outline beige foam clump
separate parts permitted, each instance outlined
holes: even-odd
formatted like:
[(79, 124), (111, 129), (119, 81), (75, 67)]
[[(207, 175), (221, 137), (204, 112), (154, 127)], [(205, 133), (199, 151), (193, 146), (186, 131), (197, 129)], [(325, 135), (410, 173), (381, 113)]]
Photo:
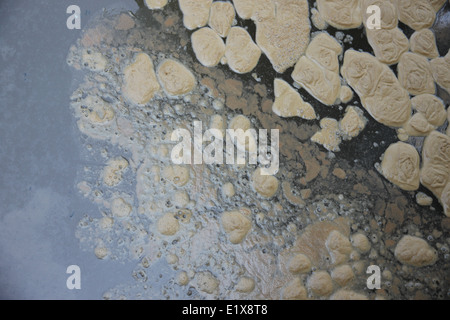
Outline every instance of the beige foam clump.
[(420, 174), (420, 182), (426, 187), (433, 192), (433, 193), (440, 201), (444, 208), (445, 215), (450, 216), (449, 190), (450, 176), (450, 137), (437, 131), (432, 131), (424, 142), (422, 150), (422, 156), (423, 162)]
[(166, 256), (166, 260), (168, 264), (173, 264), (178, 263), (179, 259), (177, 255), (175, 254), (169, 254)]
[(366, 295), (362, 294), (349, 290), (343, 289), (341, 289), (337, 291), (330, 297), (330, 300), (368, 300), (368, 298)]
[(316, 114), (314, 109), (309, 103), (305, 102), (297, 91), (291, 87), (288, 83), (281, 79), (274, 79), (274, 88), (275, 100), (272, 109), (275, 114), (281, 117), (300, 117), (307, 120), (311, 120), (316, 118)]
[(133, 103), (140, 104), (145, 104), (151, 100), (156, 92), (161, 89), (155, 73), (153, 63), (149, 56), (144, 53), (139, 53), (132, 64), (126, 67), (124, 71), (124, 81), (123, 92)]
[(367, 53), (363, 53), (352, 50), (347, 50), (344, 56), (344, 62), (341, 69), (341, 73), (348, 83), (360, 97), (364, 107), (371, 115), (377, 121), (388, 126), (400, 127), (409, 120), (411, 113), (411, 103), (408, 92), (401, 86), (395, 75), (388, 66), (379, 62), (377, 58)]
[(397, 1), (397, 7), (399, 14), (399, 20), (415, 30), (419, 30), (431, 27), (434, 22), (436, 17), (436, 13), (429, 1), (417, 0), (409, 0), (407, 1)]
[(114, 199), (111, 203), (111, 211), (114, 217), (123, 218), (129, 216), (132, 210), (132, 206), (122, 198), (120, 197), (119, 197)]
[(311, 20), (313, 24), (317, 29), (321, 30), (326, 29), (328, 25), (325, 20), (324, 20), (320, 14), (320, 13), (316, 8), (312, 8), (311, 11)]
[(325, 32), (321, 32), (314, 37), (306, 49), (306, 56), (302, 57), (297, 63), (291, 76), (299, 84), (320, 101), (325, 104), (330, 105), (334, 104), (339, 97), (341, 88), (339, 74), (339, 62), (338, 57), (342, 52), (342, 47), (335, 39)]
[(324, 271), (314, 271), (310, 276), (307, 281), (307, 286), (315, 295), (323, 297), (329, 296), (332, 293), (333, 289), (333, 284), (332, 279), (328, 272)]
[(364, 261), (361, 260), (353, 262), (352, 267), (356, 275), (360, 275), (364, 274), (365, 271), (366, 273), (367, 263)]
[(331, 37), (327, 32), (323, 32), (316, 35), (312, 40), (308, 46), (306, 52), (306, 56), (320, 64), (321, 66), (330, 71), (337, 73), (339, 72), (339, 62), (338, 57), (342, 52), (342, 48), (335, 38)]
[(359, 261), (361, 257), (360, 253), (356, 250), (353, 250), (351, 254), (350, 255), (350, 260), (353, 261)]
[(115, 113), (113, 107), (102, 99), (91, 95), (89, 95), (81, 101), (81, 106), (86, 106), (86, 108), (81, 107), (79, 110), (82, 115), (85, 115), (83, 119), (87, 119), (90, 123), (98, 124), (107, 123), (111, 121), (115, 118)]
[(310, 259), (305, 255), (300, 253), (293, 256), (290, 260), (288, 265), (288, 269), (291, 273), (295, 274), (300, 273), (306, 273), (310, 271), (312, 266)]
[(433, 198), (422, 192), (418, 192), (416, 195), (416, 202), (421, 206), (431, 206), (433, 202)]
[(134, 28), (136, 24), (133, 18), (130, 14), (124, 13), (122, 13), (117, 20), (117, 22), (115, 26), (114, 25), (114, 29), (123, 31), (128, 30)]
[(409, 47), (409, 43), (408, 39), (402, 31), (398, 28), (391, 29), (381, 29), (379, 30), (375, 29), (371, 30), (366, 28), (367, 38), (369, 43), (373, 49), (376, 57), (382, 62), (388, 64), (394, 64), (398, 62), (403, 54), (408, 51)]
[(345, 286), (353, 280), (355, 276), (353, 272), (352, 267), (349, 265), (342, 265), (333, 269), (331, 273), (331, 277), (335, 282), (341, 286)]
[(209, 20), (209, 26), (214, 30), (222, 37), (227, 37), (229, 31), (230, 31), (233, 21), (235, 18), (235, 11), (233, 6), (230, 2), (218, 1), (214, 1), (211, 6)]
[(242, 293), (249, 293), (253, 291), (255, 287), (255, 280), (251, 278), (247, 277), (241, 277), (235, 287), (235, 290)]
[(402, 86), (412, 95), (429, 94), (434, 94), (436, 90), (430, 64), (426, 58), (417, 54), (408, 52), (402, 55), (397, 68), (398, 74), (398, 79)]
[(126, 159), (122, 157), (118, 157), (113, 159), (109, 161), (103, 171), (103, 181), (106, 185), (111, 187), (114, 186), (118, 185), (122, 180), (122, 175), (128, 167), (129, 163)]
[(251, 128), (251, 123), (248, 117), (247, 117), (243, 115), (238, 115), (234, 117), (233, 117), (230, 122), (229, 125), (229, 129), (238, 130), (236, 129), (241, 129), (244, 131), (245, 131)]
[(178, 285), (183, 286), (187, 285), (189, 282), (189, 277), (186, 271), (180, 271), (177, 275), (176, 281)]
[(242, 74), (252, 71), (258, 63), (261, 53), (260, 49), (253, 41), (250, 35), (244, 28), (238, 27), (232, 27), (226, 40), (225, 57), (230, 69), (237, 73)]
[(296, 82), (322, 103), (328, 105), (334, 104), (338, 97), (340, 92), (341, 82), (338, 74), (321, 67), (318, 63), (305, 56), (302, 56), (297, 63), (291, 75), (295, 82)]
[(287, 284), (282, 293), (282, 298), (285, 300), (306, 300), (308, 297), (306, 288), (303, 285), (302, 281), (298, 278), (294, 278), (291, 282)]
[(349, 48), (344, 55), (344, 61), (341, 70), (341, 74), (360, 97), (372, 96), (376, 90), (375, 84), (376, 85), (380, 77), (382, 72), (386, 70), (380, 62), (375, 57), (368, 53), (364, 52), (358, 52)]
[[(269, 19), (274, 19), (276, 15), (276, 3), (272, 0), (255, 0), (253, 3), (253, 8), (251, 18), (255, 23), (259, 23)], [(284, 0), (283, 0), (278, 4), (286, 3), (288, 3)]]
[(255, 5), (255, 0), (233, 0), (233, 3), (236, 11), (239, 16), (243, 19), (249, 19), (252, 17)]
[(222, 193), (225, 197), (230, 198), (234, 196), (235, 195), (235, 191), (234, 187), (232, 183), (228, 182), (222, 186)]
[(428, 266), (434, 264), (437, 260), (437, 254), (435, 250), (429, 246), (429, 244), (424, 240), (418, 237), (406, 235), (401, 238), (397, 245), (394, 252), (396, 258), (403, 264), (410, 265), (416, 267), (421, 267)]
[(123, 92), (131, 101), (137, 104), (145, 104), (151, 100), (154, 95), (160, 88), (155, 72), (152, 61), (148, 55), (144, 53), (139, 53), (132, 64), (125, 68), (124, 73), (124, 81)]
[(338, 29), (350, 29), (359, 27), (362, 23), (362, 14), (359, 2), (359, 0), (349, 0), (345, 1), (333, 0), (317, 0), (318, 9), (321, 15), (326, 22), (332, 26)]
[(153, 10), (156, 9), (161, 9), (165, 7), (167, 5), (168, 1), (169, 0), (145, 0), (145, 4), (148, 8)]
[(194, 32), (191, 36), (192, 46), (195, 54), (197, 58), (200, 63), (207, 67), (213, 67), (217, 65), (220, 61), (224, 55), (225, 51), (225, 45), (222, 39), (215, 31), (208, 27), (204, 27)]
[(171, 59), (167, 59), (161, 63), (157, 71), (158, 77), (163, 88), (169, 96), (177, 96), (186, 94), (192, 91), (195, 86), (196, 82), (195, 78), (193, 74), (189, 69), (179, 62), (175, 60)]
[(410, 136), (425, 136), (435, 129), (435, 127), (430, 124), (426, 118), (422, 113), (415, 113), (407, 123), (405, 124), (404, 129), (406, 133)]
[(415, 53), (420, 54), (428, 58), (437, 58), (439, 55), (437, 48), (435, 35), (432, 30), (428, 29), (424, 29), (419, 31), (414, 32), (410, 39), (410, 43), (411, 51)]
[(310, 26), (308, 2), (305, 0), (277, 0), (275, 9), (275, 2), (268, 0), (254, 2), (255, 5), (252, 14), (252, 18), (256, 24), (256, 42), (271, 62), (273, 67), (278, 73), (282, 73), (294, 65), (305, 51), (309, 41)]
[(212, 273), (208, 271), (203, 271), (205, 272), (198, 272), (196, 275), (196, 280), (197, 286), (199, 290), (206, 293), (211, 294), (215, 293), (218, 289), (220, 282)]
[(235, 0), (234, 4), (237, 14), (244, 19), (252, 19), (256, 25), (256, 42), (271, 62), (273, 67), (278, 73), (282, 73), (287, 69), (295, 64), (304, 52), (309, 42), (310, 23), (308, 17), (309, 12), (308, 8), (308, 4), (306, 0), (280, 0), (276, 1), (268, 0)]
[(363, 114), (362, 110), (356, 107), (348, 106), (346, 110), (344, 117), (339, 121), (339, 127), (344, 138), (349, 139), (354, 138), (359, 135), (361, 131), (365, 128), (367, 121)]
[(430, 61), (431, 69), (433, 77), (437, 84), (447, 91), (449, 94), (450, 92), (450, 49), (449, 51), (445, 57), (436, 58)]
[(215, 114), (217, 115), (213, 115), (210, 120), (210, 129), (216, 129), (221, 131), (222, 137), (223, 138), (225, 131), (225, 121), (223, 116), (221, 115)]
[(381, 75), (380, 81), (378, 85), (379, 86), (379, 90), (369, 97), (364, 97), (362, 101), (363, 105), (377, 121), (388, 126), (399, 127), (407, 121), (408, 121), (411, 115), (411, 103), (409, 97), (408, 92), (400, 86), (397, 79), (393, 73), (389, 69), (389, 71)]
[(175, 216), (181, 223), (189, 223), (191, 218), (192, 218), (192, 211), (187, 209), (181, 209), (176, 211)]
[(409, 191), (417, 190), (419, 186), (420, 168), (420, 157), (416, 149), (412, 146), (403, 142), (396, 142), (398, 143), (391, 144), (385, 152), (383, 158), (381, 165), (382, 173), (386, 179), (403, 189)]
[(447, 119), (448, 123), (447, 130), (446, 132), (449, 137), (450, 135), (450, 108), (447, 108)]
[(178, 221), (174, 216), (172, 213), (167, 213), (160, 218), (157, 223), (157, 228), (160, 233), (167, 236), (171, 236), (176, 234), (179, 230), (180, 226)]
[(104, 259), (108, 256), (109, 252), (109, 250), (105, 247), (99, 246), (94, 249), (94, 253), (98, 259)]
[(297, 206), (301, 207), (305, 206), (305, 201), (299, 196), (295, 194), (294, 193), (292, 189), (291, 184), (289, 181), (283, 181), (281, 185), (284, 197), (288, 200), (288, 202), (295, 206)]
[(102, 218), (101, 218), (99, 222), (99, 226), (103, 229), (111, 229), (114, 224), (114, 220), (110, 217), (106, 216)]
[(266, 198), (270, 198), (274, 196), (278, 190), (279, 186), (279, 182), (277, 178), (271, 175), (262, 175), (261, 168), (257, 168), (254, 172), (252, 176), (252, 185), (255, 191), (262, 196)]
[(350, 87), (346, 86), (342, 86), (340, 92), (340, 99), (342, 103), (346, 103), (350, 102), (353, 98), (353, 92)]
[(436, 12), (438, 12), (447, 1), (448, 0), (429, 0), (429, 1), (431, 5), (435, 11)]
[(221, 219), (222, 225), (224, 229), (227, 234), (229, 239), (232, 244), (236, 244), (241, 243), (251, 228), (251, 222), (248, 217), (240, 212), (248, 213), (247, 210), (240, 210), (238, 211), (228, 211), (223, 213)]
[(338, 231), (333, 229), (328, 236), (325, 244), (328, 251), (331, 257), (331, 261), (333, 265), (338, 265), (348, 261), (350, 254), (352, 251), (352, 247), (350, 242), (348, 238)]
[(340, 150), (339, 145), (342, 140), (339, 127), (339, 123), (335, 119), (327, 118), (323, 118), (320, 123), (321, 130), (317, 132), (311, 137), (311, 141), (318, 143), (324, 146), (327, 150), (331, 151), (336, 152)]
[(422, 95), (418, 95), (411, 99), (413, 109), (422, 114), (423, 114), (427, 121), (432, 125), (438, 127), (444, 124), (447, 116), (444, 104), (442, 100), (434, 95), (428, 94), (424, 94)]
[(255, 135), (250, 131), (248, 131), (249, 135), (245, 134), (247, 130), (251, 129), (251, 124), (249, 118), (243, 115), (237, 115), (230, 120), (228, 128), (234, 130), (243, 130), (244, 134), (238, 134), (239, 131), (236, 132), (237, 135), (236, 140), (236, 144), (237, 148), (244, 149), (250, 152), (257, 152), (257, 139)]
[(336, 167), (332, 172), (333, 175), (340, 179), (346, 179), (347, 175), (345, 171), (343, 169)]
[(357, 233), (357, 234), (352, 235), (351, 240), (352, 245), (361, 253), (366, 253), (370, 251), (371, 247), (371, 245), (368, 238), (365, 235), (361, 233)]
[(204, 27), (208, 22), (210, 13), (210, 9), (212, 4), (212, 0), (178, 0), (180, 9), (183, 14), (183, 24), (187, 29), (192, 30), (197, 28)]
[(422, 94), (411, 99), (413, 109), (417, 112), (412, 117), (405, 125), (403, 129), (408, 136), (425, 136), (427, 135), (438, 127), (443, 125), (445, 122), (447, 114), (443, 101), (434, 95), (428, 94)]
[(447, 183), (447, 184), (442, 193), (441, 192), (441, 196), (440, 201), (443, 206), (444, 212), (448, 218), (449, 216), (450, 218), (450, 183)]
[(177, 191), (173, 196), (172, 201), (175, 206), (179, 208), (183, 208), (187, 206), (189, 203), (190, 199), (188, 194), (186, 191), (182, 190), (183, 191)]
[(404, 128), (401, 128), (397, 129), (397, 136), (400, 141), (404, 142), (408, 140), (409, 139), (409, 135), (406, 132)]
[(189, 181), (190, 177), (190, 172), (188, 168), (184, 166), (174, 165), (173, 166), (169, 166), (164, 168), (162, 172), (162, 177), (174, 184), (176, 186), (181, 187), (185, 185)]
[(338, 218), (332, 221), (320, 221), (306, 227), (296, 241), (293, 246), (292, 254), (302, 253), (308, 256), (311, 261), (313, 266), (324, 269), (329, 269), (331, 263), (330, 254), (326, 244), (327, 239), (332, 231), (336, 230), (344, 235), (348, 235), (349, 231), (348, 222), (346, 218)]
[(84, 68), (85, 67), (89, 69), (89, 70), (97, 72), (102, 71), (105, 69), (108, 62), (106, 58), (99, 52), (92, 52), (92, 50), (86, 50), (88, 49), (84, 50), (83, 49), (81, 62)]

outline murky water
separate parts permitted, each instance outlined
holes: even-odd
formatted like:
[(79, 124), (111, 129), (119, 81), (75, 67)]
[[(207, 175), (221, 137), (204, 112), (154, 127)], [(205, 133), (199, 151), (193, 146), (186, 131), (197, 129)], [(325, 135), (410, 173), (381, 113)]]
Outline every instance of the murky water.
[[(298, 288), (305, 285), (308, 298), (327, 298), (338, 292), (354, 292), (370, 299), (449, 298), (450, 225), (435, 198), (432, 207), (419, 207), (415, 201), (415, 193), (402, 191), (383, 178), (373, 167), (388, 145), (397, 140), (395, 131), (376, 123), (366, 112), (367, 126), (357, 138), (341, 144), (341, 152), (333, 154), (309, 140), (319, 129), (319, 120), (283, 119), (272, 113), (274, 77), (280, 77), (290, 82), (291, 68), (282, 75), (276, 74), (265, 55), (251, 74), (237, 75), (226, 66), (204, 67), (196, 59), (190, 43), (190, 31), (186, 30), (176, 1), (172, 1), (164, 10), (150, 11), (144, 7), (133, 13), (107, 10), (92, 20), (68, 55), (67, 61), (74, 69), (74, 78), (84, 75), (69, 100), (84, 143), (84, 157), (90, 165), (79, 169), (77, 184), (81, 193), (98, 205), (98, 213), (85, 216), (79, 223), (77, 233), (81, 246), (99, 258), (135, 262), (134, 286), (120, 284), (105, 291), (104, 298), (113, 299), (183, 298), (230, 299), (273, 299), (306, 297)], [(214, 119), (220, 119), (225, 129), (236, 115), (246, 115), (253, 129), (280, 129), (280, 170), (275, 176), (280, 184), (274, 196), (266, 198), (257, 192), (253, 180), (257, 165), (172, 165), (170, 153), (174, 144), (169, 137), (174, 129), (183, 128), (193, 132), (193, 121), (201, 121), (206, 130)], [(147, 53), (156, 68), (167, 58), (178, 60), (194, 74), (197, 84), (193, 91), (181, 97), (170, 97), (161, 91), (145, 106), (133, 105), (122, 93), (124, 70), (140, 52)], [(394, 256), (395, 245), (406, 234), (422, 237), (437, 251), (437, 262), (430, 266), (419, 268), (403, 265)], [(358, 96), (343, 106), (325, 107), (301, 89), (302, 98), (313, 105), (320, 117), (343, 117), (346, 105), (361, 106)], [(345, 49), (351, 47), (371, 52), (361, 29), (343, 32), (348, 41), (341, 41)], [(371, 265), (379, 266), (382, 272), (380, 290), (367, 289), (367, 267)], [(331, 289), (316, 288), (313, 276), (320, 271), (327, 272)], [(298, 272), (297, 258), (300, 254), (307, 256), (311, 265), (305, 271)], [(223, 220), (226, 212), (238, 213), (231, 227)], [(254, 38), (253, 24), (237, 19), (237, 25), (246, 27)], [(244, 233), (243, 241), (232, 241), (233, 232)], [(333, 36), (336, 32), (331, 26), (327, 31)]]

